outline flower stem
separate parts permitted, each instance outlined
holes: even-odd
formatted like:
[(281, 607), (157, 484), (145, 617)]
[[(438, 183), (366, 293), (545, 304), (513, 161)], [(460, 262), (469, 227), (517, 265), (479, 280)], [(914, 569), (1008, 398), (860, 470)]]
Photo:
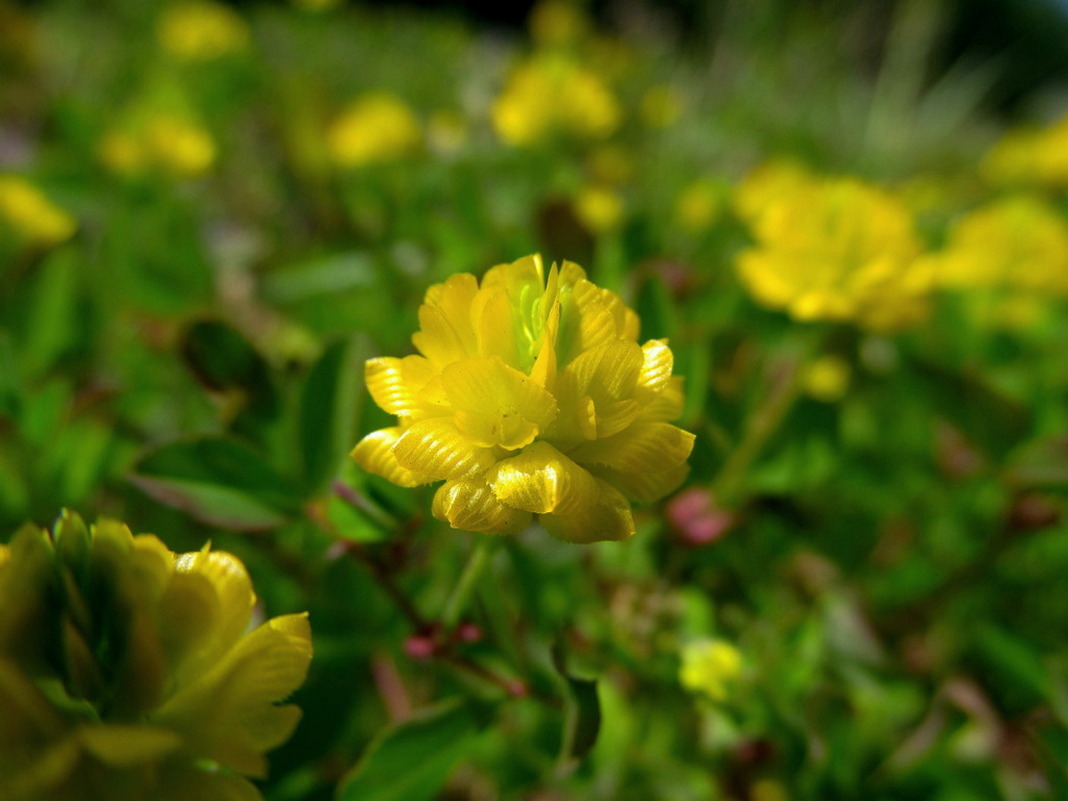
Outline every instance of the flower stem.
[(467, 605), (495, 545), (497, 539), (489, 535), (475, 534), (475, 540), (460, 576), (447, 601), (440, 621), (446, 630), (451, 630), (456, 626)]

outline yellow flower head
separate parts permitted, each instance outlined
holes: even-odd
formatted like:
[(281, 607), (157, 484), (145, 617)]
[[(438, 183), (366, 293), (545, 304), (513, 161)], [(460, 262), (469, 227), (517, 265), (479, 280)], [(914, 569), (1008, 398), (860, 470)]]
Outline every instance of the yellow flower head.
[(216, 159), (216, 145), (210, 134), (201, 126), (181, 114), (159, 113), (140, 119), (132, 127), (115, 129), (105, 134), (98, 147), (100, 158), (109, 169), (119, 174), (134, 174), (155, 171), (181, 179), (195, 178), (209, 171)]
[(54, 204), (32, 184), (17, 175), (0, 176), (0, 227), (9, 229), (17, 239), (34, 245), (47, 246), (57, 245), (71, 237), (76, 229), (76, 222), (70, 214)]
[(931, 257), (929, 262), (940, 286), (959, 289), (997, 288), (1023, 290), (1039, 293), (1068, 294), (1068, 226), (1056, 209), (1042, 199), (1026, 196), (1016, 196), (995, 201), (966, 215), (950, 230), (946, 250)]
[(995, 184), (1002, 185), (1028, 184), (1056, 188), (1068, 188), (1068, 115), (1044, 129), (1031, 130), (1023, 129), (1010, 131), (986, 153), (979, 169), (986, 179)]
[(678, 197), (675, 204), (675, 218), (679, 226), (690, 233), (700, 233), (709, 229), (718, 220), (723, 202), (723, 194), (716, 184), (708, 180), (698, 180), (685, 187)]
[(228, 6), (206, 0), (184, 0), (164, 10), (158, 23), (157, 36), (163, 49), (175, 59), (190, 61), (205, 61), (243, 50), (249, 44), (249, 31), (244, 19)]
[(598, 140), (606, 138), (619, 126), (621, 112), (616, 98), (598, 76), (573, 61), (563, 57), (543, 55), (532, 59), (518, 68), (493, 106), (493, 123), (500, 137), (510, 144), (518, 146), (531, 146), (561, 135), (577, 139)]
[(727, 699), (729, 686), (741, 676), (743, 663), (741, 654), (735, 646), (723, 640), (711, 639), (690, 643), (683, 648), (681, 655), (682, 659), (679, 675), (680, 682), (687, 690), (705, 695), (711, 700), (719, 702)]
[(364, 96), (351, 105), (328, 129), (327, 142), (333, 160), (342, 167), (353, 168), (372, 163), (394, 160), (409, 154), (419, 146), (422, 136), (419, 124), (411, 109), (397, 96), (386, 93), (372, 93)]
[(589, 231), (598, 234), (606, 233), (618, 229), (624, 221), (625, 211), (623, 200), (617, 192), (609, 188), (601, 186), (586, 186), (578, 193), (574, 201), (576, 215)]
[(694, 436), (669, 423), (682, 411), (681, 379), (672, 377), (673, 358), (665, 340), (637, 343), (639, 319), (616, 294), (591, 284), (580, 266), (567, 261), (546, 271), (539, 255), (489, 269), (482, 281), (463, 273), (429, 289), (419, 312), (420, 329), (412, 338), (420, 356), (371, 359), (366, 366), (367, 386), (378, 405), (399, 418), (397, 426), (370, 433), (354, 448), (353, 457), (365, 469), (404, 487), (443, 481), (434, 498), (433, 514), (455, 528), (497, 534), (513, 533), (529, 525), (534, 514), (552, 535), (574, 542), (626, 539), (635, 531), (628, 499), (649, 502), (665, 496), (683, 481)]
[(759, 171), (739, 189), (735, 207), (751, 229), (757, 245), (742, 252), (736, 260), (737, 274), (757, 301), (772, 308), (786, 309), (795, 319), (852, 321), (875, 330), (891, 330), (919, 322), (927, 312), (926, 300), (930, 287), (929, 274), (916, 263), (920, 248), (909, 209), (897, 198), (883, 190), (856, 179), (809, 176), (792, 168), (782, 172)]
[(27, 525), (0, 552), (0, 783), (5, 797), (29, 801), (87, 798), (132, 801), (183, 801), (196, 798), (259, 799), (259, 793), (245, 777), (264, 777), (268, 766), (263, 753), (289, 739), (301, 714), (294, 705), (277, 705), (303, 683), (312, 654), (306, 614), (279, 616), (247, 633), (256, 598), (243, 565), (232, 555), (207, 549), (177, 556), (153, 535), (134, 535), (120, 522), (102, 520), (88, 529), (79, 517), (65, 511), (50, 533)]
[(814, 399), (829, 403), (840, 400), (846, 393), (849, 387), (851, 370), (848, 362), (838, 356), (830, 355), (823, 355), (814, 360), (805, 367), (802, 376), (802, 385), (805, 393)]

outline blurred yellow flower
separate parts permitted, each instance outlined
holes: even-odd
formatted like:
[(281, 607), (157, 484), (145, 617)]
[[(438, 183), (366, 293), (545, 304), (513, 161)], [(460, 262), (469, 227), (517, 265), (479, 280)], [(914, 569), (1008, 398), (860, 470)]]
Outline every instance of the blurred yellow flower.
[(360, 167), (371, 163), (394, 160), (409, 154), (417, 149), (423, 137), (419, 123), (410, 108), (397, 96), (386, 93), (371, 93), (360, 98), (347, 108), (330, 126), (327, 132), (327, 144), (333, 160), (342, 167), (351, 168)]
[(690, 643), (683, 647), (681, 654), (681, 662), (679, 680), (683, 687), (695, 693), (701, 694), (714, 701), (721, 702), (727, 699), (730, 686), (741, 676), (743, 664), (742, 655), (735, 646), (726, 641), (718, 639), (709, 639)]
[(527, 147), (562, 135), (580, 139), (597, 140), (606, 138), (619, 126), (622, 112), (614, 95), (599, 77), (579, 64), (562, 56), (540, 55), (517, 67), (492, 108), (493, 122), (499, 136), (511, 145)]
[(184, 0), (164, 9), (158, 22), (157, 37), (165, 52), (177, 59), (191, 61), (202, 61), (211, 60), (244, 49), (248, 44), (250, 36), (246, 21), (229, 6), (206, 0)]
[(0, 546), (0, 785), (8, 798), (30, 801), (88, 798), (120, 801), (186, 801), (190, 799), (261, 799), (259, 792), (245, 777), (262, 778), (268, 769), (264, 753), (290, 738), (301, 712), (294, 705), (277, 705), (303, 683), (312, 653), (306, 614), (276, 617), (247, 633), (256, 598), (243, 565), (233, 555), (208, 550), (177, 556), (153, 535), (133, 535), (123, 524), (103, 519), (89, 529), (78, 516), (65, 511), (51, 532), (25, 525), (8, 546)]
[(825, 355), (817, 358), (805, 367), (802, 376), (802, 387), (806, 394), (815, 399), (826, 402), (833, 402), (841, 399), (845, 394), (849, 385), (851, 371), (849, 363), (840, 357), (831, 355)]
[(719, 217), (723, 202), (723, 194), (714, 182), (702, 179), (694, 182), (685, 187), (676, 200), (674, 212), (675, 219), (680, 228), (690, 233), (701, 233), (711, 227)]
[(624, 204), (619, 194), (610, 188), (599, 186), (587, 186), (578, 192), (574, 201), (575, 212), (578, 218), (589, 231), (598, 234), (606, 233), (618, 229), (624, 220)]
[(1030, 184), (1055, 188), (1068, 188), (1068, 115), (1045, 128), (1036, 130), (1022, 129), (1009, 131), (986, 153), (979, 170), (988, 181), (999, 185)]
[(117, 129), (107, 132), (99, 143), (98, 152), (103, 163), (115, 173), (130, 174), (158, 171), (181, 179), (198, 177), (211, 169), (216, 157), (216, 147), (211, 135), (202, 127), (181, 115), (171, 114), (156, 114), (131, 127)]
[(52, 246), (63, 242), (72, 236), (77, 227), (75, 219), (66, 211), (53, 203), (38, 189), (22, 177), (13, 175), (1, 175), (0, 180), (0, 223), (12, 233), (16, 239), (38, 246)]
[(949, 232), (945, 249), (927, 260), (938, 284), (955, 289), (998, 288), (1024, 290), (1037, 293), (1068, 294), (1068, 224), (1053, 206), (1037, 197), (1015, 196), (994, 201), (973, 211), (958, 221)]
[(738, 213), (748, 224), (757, 243), (737, 256), (735, 267), (744, 285), (759, 302), (772, 308), (783, 309), (796, 319), (851, 321), (874, 330), (898, 329), (918, 322), (927, 314), (930, 274), (917, 263), (920, 247), (910, 212), (897, 196), (854, 178), (828, 178), (807, 175), (793, 167), (783, 170), (759, 171), (740, 187), (735, 203)]
[(640, 105), (640, 115), (643, 122), (650, 128), (667, 128), (675, 124), (681, 116), (683, 107), (682, 99), (678, 91), (673, 87), (664, 85), (651, 88), (643, 95)]
[(481, 283), (471, 274), (460, 274), (430, 288), (419, 311), (420, 329), (412, 338), (420, 356), (370, 359), (366, 367), (367, 386), (378, 406), (399, 417), (399, 425), (368, 434), (352, 452), (361, 467), (404, 487), (445, 481), (434, 497), (433, 514), (455, 528), (497, 534), (513, 533), (527, 527), (535, 514), (549, 534), (574, 543), (625, 539), (635, 533), (629, 499), (651, 503), (675, 489), (685, 477), (694, 436), (669, 423), (682, 412), (681, 378), (672, 377), (673, 357), (664, 339), (637, 344), (639, 320), (617, 295), (588, 281), (582, 268), (570, 261), (546, 271), (539, 255), (489, 269)]

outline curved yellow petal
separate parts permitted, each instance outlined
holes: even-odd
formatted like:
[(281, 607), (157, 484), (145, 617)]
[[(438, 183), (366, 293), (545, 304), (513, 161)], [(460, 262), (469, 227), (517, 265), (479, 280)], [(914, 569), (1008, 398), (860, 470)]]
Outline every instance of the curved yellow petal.
[(596, 502), (588, 505), (581, 505), (567, 514), (554, 513), (539, 516), (539, 521), (548, 533), (560, 539), (575, 543), (588, 543), (600, 541), (615, 541), (627, 539), (634, 534), (635, 528), (629, 502), (619, 491), (600, 479), (595, 479), (597, 486)]
[(449, 418), (434, 418), (415, 423), (403, 431), (392, 448), (398, 465), (419, 475), (428, 477), (433, 481), (444, 479), (460, 479), (481, 474), (496, 461), (493, 448), (478, 446), (469, 441)]
[[(486, 447), (498, 445), (512, 450), (529, 443), (538, 432), (549, 425), (557, 415), (556, 399), (549, 392), (528, 376), (506, 364), (498, 358), (464, 360), (448, 366), (442, 372), (443, 386), (452, 406), (458, 413), (455, 417), (459, 429), (476, 444)], [(521, 425), (522, 421), (535, 427)]]
[(597, 504), (599, 490), (596, 480), (584, 469), (546, 442), (537, 442), (525, 449), (520, 455), (500, 462), (486, 474), (487, 481), (497, 498), (506, 504), (532, 513), (543, 514), (552, 512), (569, 513), (580, 507)]
[(378, 406), (388, 413), (402, 417), (408, 417), (427, 411), (427, 400), (420, 392), (434, 376), (435, 372), (426, 358), (413, 355), (401, 359), (385, 357), (368, 360), (365, 365), (365, 381), (369, 391)]
[(367, 472), (378, 475), (399, 486), (412, 487), (433, 482), (436, 478), (400, 465), (394, 452), (394, 447), (405, 430), (400, 427), (391, 427), (373, 432), (358, 443), (350, 455)]
[(673, 355), (665, 338), (658, 340), (650, 340), (642, 346), (643, 359), (637, 382), (638, 388), (645, 393), (658, 393), (665, 388), (671, 376), (673, 368)]
[(640, 411), (639, 418), (645, 421), (656, 421), (669, 422), (675, 420), (681, 416), (684, 405), (683, 378), (679, 376), (672, 376), (669, 380), (664, 389), (647, 401)]
[(434, 497), (432, 511), (435, 518), (448, 523), (456, 529), (503, 535), (515, 533), (528, 526), (532, 519), (530, 513), (502, 503), (487, 484), (457, 481), (448, 481), (438, 490)]

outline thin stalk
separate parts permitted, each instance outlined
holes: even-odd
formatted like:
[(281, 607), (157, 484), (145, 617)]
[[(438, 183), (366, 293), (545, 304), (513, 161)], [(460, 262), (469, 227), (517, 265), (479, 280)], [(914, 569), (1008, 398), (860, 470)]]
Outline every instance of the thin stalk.
[(440, 621), (446, 630), (451, 630), (456, 626), (467, 606), (487, 562), (496, 543), (495, 538), (489, 535), (474, 534), (475, 539), (461, 574), (447, 601)]

